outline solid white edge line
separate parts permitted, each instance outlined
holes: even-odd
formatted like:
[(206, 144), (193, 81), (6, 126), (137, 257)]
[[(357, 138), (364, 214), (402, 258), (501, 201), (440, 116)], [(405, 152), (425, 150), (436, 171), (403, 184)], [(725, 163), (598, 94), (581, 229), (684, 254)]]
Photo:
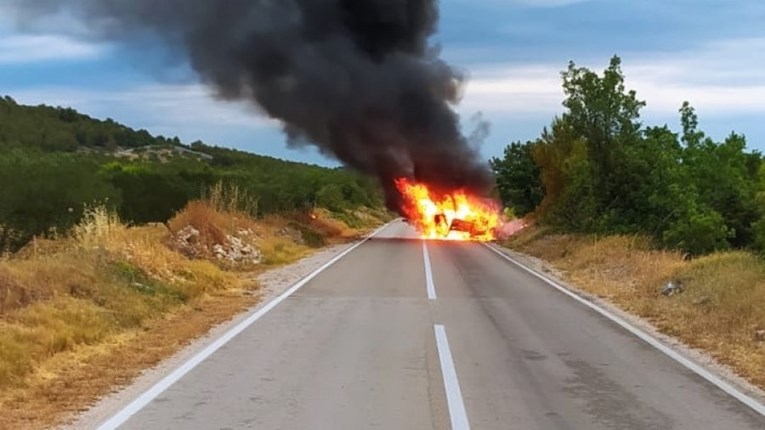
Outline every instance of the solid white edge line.
[(450, 417), (452, 430), (469, 430), (470, 427), (460, 388), (445, 329), (444, 325), (435, 325), (434, 328), (438, 352), (440, 361)]
[(662, 343), (657, 339), (603, 308), (576, 294), (570, 290), (536, 271), (522, 264), (503, 252), (488, 244), (483, 244), (488, 248), (500, 256), (551, 286), (610, 320), (640, 339), (652, 346), (667, 356), (703, 378), (761, 415), (765, 417), (765, 406), (753, 398), (744, 393), (729, 383)]
[(426, 241), (423, 241), (423, 253), (425, 276), (426, 282), (427, 296), (429, 300), (436, 300), (437, 296), (433, 280), (431, 265), (429, 254)]
[(214, 342), (188, 360), (135, 399), (119, 412), (99, 426), (97, 430), (113, 430), (124, 424), (133, 416), (175, 383), (197, 366), (283, 301), (305, 285), (323, 271), (382, 231), (391, 224), (387, 223), (369, 235), (344, 251), (305, 277), (279, 296), (261, 308), (255, 313), (226, 332)]

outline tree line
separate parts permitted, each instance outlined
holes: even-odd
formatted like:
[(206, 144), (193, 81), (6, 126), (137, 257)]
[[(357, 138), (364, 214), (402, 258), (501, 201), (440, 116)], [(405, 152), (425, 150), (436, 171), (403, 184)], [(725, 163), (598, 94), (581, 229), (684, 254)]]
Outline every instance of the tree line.
[(534, 141), (511, 143), (501, 156), (490, 161), (496, 175), (498, 191), (504, 203), (521, 216), (529, 216), (541, 223), (561, 231), (600, 234), (639, 234), (652, 236), (663, 246), (696, 254), (731, 248), (749, 248), (765, 250), (765, 170), (761, 153), (748, 150), (744, 135), (732, 133), (722, 141), (715, 141), (700, 130), (697, 114), (687, 101), (679, 110), (681, 129), (677, 134), (667, 126), (645, 126), (640, 120), (640, 111), (647, 103), (638, 99), (635, 91), (626, 91), (620, 58), (615, 56), (601, 75), (571, 62), (562, 75), (565, 111)]
[[(0, 97), (0, 252), (18, 250), (34, 236), (52, 236), (66, 232), (80, 219), (86, 205), (103, 204), (115, 210), (125, 221), (135, 224), (166, 221), (189, 201), (200, 197), (205, 189), (220, 182), (236, 186), (254, 200), (253, 216), (308, 210), (314, 207), (323, 207), (341, 214), (360, 207), (382, 207), (382, 197), (375, 181), (347, 169), (331, 168), (286, 161), (196, 142), (186, 147), (178, 138), (155, 137), (143, 130), (137, 131), (110, 120), (97, 120), (70, 109), (45, 106), (22, 106), (9, 97)], [(135, 156), (116, 157), (117, 150), (136, 149)], [(167, 148), (184, 148), (181, 152), (156, 153)]]

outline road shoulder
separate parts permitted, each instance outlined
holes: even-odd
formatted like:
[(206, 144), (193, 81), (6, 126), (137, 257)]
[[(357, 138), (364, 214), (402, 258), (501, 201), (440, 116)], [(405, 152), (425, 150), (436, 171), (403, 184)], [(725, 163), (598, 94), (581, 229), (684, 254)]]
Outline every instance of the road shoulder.
[(565, 279), (564, 274), (552, 264), (539, 258), (514, 250), (504, 247), (495, 245), (490, 247), (504, 254), (523, 266), (545, 277), (574, 294), (612, 314), (658, 341), (658, 342), (711, 373), (761, 404), (765, 406), (765, 391), (740, 376), (730, 367), (720, 362), (703, 350), (689, 346), (677, 338), (663, 333), (647, 319), (626, 311), (606, 299), (593, 294)]

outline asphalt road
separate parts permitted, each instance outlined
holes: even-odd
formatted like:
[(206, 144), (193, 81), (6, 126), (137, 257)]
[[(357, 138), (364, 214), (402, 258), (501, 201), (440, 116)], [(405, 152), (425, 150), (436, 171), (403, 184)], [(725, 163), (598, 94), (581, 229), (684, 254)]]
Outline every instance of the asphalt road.
[(599, 314), (506, 261), (485, 246), (471, 243), (425, 242), (416, 239), (405, 223), (396, 222), (316, 276), (131, 416), (121, 429), (450, 429), (765, 429), (764, 417)]

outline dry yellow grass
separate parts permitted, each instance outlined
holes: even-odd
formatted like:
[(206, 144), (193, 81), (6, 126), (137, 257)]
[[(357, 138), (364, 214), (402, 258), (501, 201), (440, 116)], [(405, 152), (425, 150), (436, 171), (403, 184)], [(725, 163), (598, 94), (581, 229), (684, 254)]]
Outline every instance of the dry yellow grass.
[[(175, 234), (190, 226), (199, 232), (199, 246), (193, 246), (194, 251), (189, 253), (196, 257), (212, 258), (213, 248), (217, 245), (225, 245), (231, 235), (260, 250), (264, 265), (278, 265), (290, 263), (304, 257), (310, 252), (311, 248), (294, 240), (302, 233), (290, 227), (291, 221), (275, 216), (267, 218), (260, 222), (256, 222), (243, 213), (226, 213), (217, 209), (208, 202), (202, 201), (195, 201), (190, 203), (169, 222), (170, 230)], [(231, 268), (242, 268), (223, 262), (218, 264)]]
[[(252, 271), (292, 262), (310, 253), (313, 248), (354, 238), (362, 232), (322, 211), (313, 220), (306, 213), (255, 221), (249, 215), (257, 201), (221, 185), (210, 190), (207, 200), (192, 202), (165, 226), (128, 227), (103, 207), (87, 210), (83, 220), (68, 236), (53, 240), (37, 240), (13, 256), (0, 258), (0, 428), (45, 428), (59, 423), (67, 414), (81, 410), (115, 385), (127, 383), (144, 368), (153, 365), (214, 325), (229, 318), (257, 301)], [(255, 268), (246, 265), (232, 266), (213, 257), (209, 251), (233, 235), (261, 250), (264, 264)], [(174, 234), (189, 226), (199, 231), (199, 240), (204, 253), (190, 257), (174, 250)], [(370, 224), (377, 222), (373, 215), (363, 215)]]
[[(705, 350), (721, 362), (729, 365), (741, 375), (765, 389), (765, 343), (754, 338), (757, 331), (765, 329), (765, 262), (758, 256), (745, 252), (724, 252), (686, 261), (680, 253), (655, 250), (649, 239), (629, 236), (615, 236), (599, 238), (577, 235), (554, 235), (537, 228), (532, 228), (509, 240), (508, 246), (547, 261), (563, 273), (565, 278), (577, 287), (610, 301), (623, 309), (647, 319), (663, 332), (677, 337), (689, 345)], [(680, 280), (685, 288), (682, 293), (667, 297), (661, 295), (661, 287), (670, 280)]]
[(226, 237), (227, 233), (235, 232), (238, 227), (246, 222), (251, 224), (247, 218), (243, 217), (237, 218), (228, 214), (219, 211), (205, 202), (201, 201), (193, 201), (171, 219), (168, 224), (171, 231), (175, 234), (190, 226), (200, 232), (200, 238), (205, 246), (209, 247), (226, 242)]
[[(0, 400), (0, 415), (7, 415), (8, 397), (28, 398), (30, 390), (42, 379), (56, 379), (58, 374), (44, 374), (43, 370), (62, 356), (76, 357), (79, 351), (88, 350), (107, 353), (114, 339), (127, 333), (142, 329), (156, 319), (189, 305), (202, 302), (208, 295), (242, 287), (240, 277), (222, 270), (208, 261), (194, 261), (170, 250), (163, 243), (168, 231), (162, 226), (129, 228), (103, 208), (88, 210), (84, 219), (72, 232), (71, 236), (57, 241), (33, 244), (18, 255), (0, 260), (0, 390), (4, 395)], [(89, 393), (86, 385), (79, 388)]]
[(115, 385), (127, 384), (147, 368), (151, 368), (198, 336), (257, 302), (259, 296), (251, 294), (244, 295), (234, 290), (226, 290), (204, 298), (192, 306), (182, 306), (174, 311), (148, 321), (139, 328), (109, 337), (99, 344), (83, 346), (75, 350), (64, 352), (55, 356), (36, 367), (34, 374), (28, 377), (24, 389), (14, 389), (0, 390), (0, 429), (44, 429), (54, 427), (85, 409), (101, 396), (110, 393)]
[[(344, 239), (358, 237), (365, 228), (351, 228), (346, 222), (334, 218), (332, 214), (328, 211), (320, 209), (313, 211), (314, 219), (310, 220), (310, 224), (314, 230), (326, 237)], [(380, 221), (369, 215), (361, 212), (361, 215), (355, 215), (361, 220), (366, 220), (368, 215), (371, 220), (364, 226), (368, 228), (371, 225), (377, 225)]]

